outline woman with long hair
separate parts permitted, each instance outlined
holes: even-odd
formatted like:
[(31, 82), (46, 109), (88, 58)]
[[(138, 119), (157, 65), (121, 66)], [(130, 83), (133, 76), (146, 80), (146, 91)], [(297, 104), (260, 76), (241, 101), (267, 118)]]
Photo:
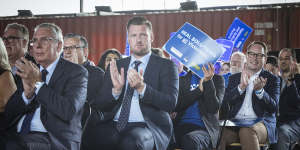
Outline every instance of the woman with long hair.
[(5, 108), (6, 105), (9, 99), (17, 89), (13, 76), (11, 72), (11, 68), (8, 59), (8, 57), (5, 45), (4, 44), (2, 38), (0, 38), (0, 112), (4, 112)]

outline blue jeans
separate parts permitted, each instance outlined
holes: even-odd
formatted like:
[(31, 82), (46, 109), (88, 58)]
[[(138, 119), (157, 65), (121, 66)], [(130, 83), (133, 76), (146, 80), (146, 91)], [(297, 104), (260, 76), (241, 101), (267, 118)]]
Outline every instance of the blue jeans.
[(300, 118), (298, 119), (282, 125), (278, 128), (278, 140), (276, 144), (274, 144), (274, 149), (277, 150), (291, 150), (292, 148), (292, 144), (300, 140)]

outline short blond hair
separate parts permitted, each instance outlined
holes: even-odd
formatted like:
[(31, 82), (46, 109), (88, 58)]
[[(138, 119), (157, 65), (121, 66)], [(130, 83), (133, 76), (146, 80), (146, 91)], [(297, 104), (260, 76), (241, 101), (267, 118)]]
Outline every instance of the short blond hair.
[(10, 63), (9, 65), (8, 57), (7, 53), (6, 48), (2, 39), (1, 37), (0, 40), (0, 67), (5, 70), (11, 70)]

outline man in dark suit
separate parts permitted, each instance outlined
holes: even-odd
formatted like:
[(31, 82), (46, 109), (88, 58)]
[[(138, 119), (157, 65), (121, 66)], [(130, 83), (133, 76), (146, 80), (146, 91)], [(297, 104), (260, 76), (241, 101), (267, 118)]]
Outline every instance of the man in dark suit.
[(219, 135), (219, 126), (218, 113), (224, 96), (225, 90), (224, 80), (222, 76), (214, 74), (214, 68), (211, 63), (208, 68), (203, 67), (204, 75), (202, 79), (196, 75), (190, 72), (187, 75), (180, 78), (179, 87), (179, 94), (178, 103), (175, 110), (177, 113), (174, 123), (176, 142), (178, 146), (188, 150), (198, 150), (211, 149), (216, 148), (217, 143)]
[(240, 142), (243, 150), (259, 150), (259, 143), (272, 143), (276, 142), (275, 130), (276, 126), (276, 120), (275, 116), (279, 99), (279, 79), (270, 73), (262, 69), (265, 63), (265, 59), (267, 52), (267, 47), (263, 42), (253, 41), (247, 48), (247, 53), (246, 57), (247, 61), (242, 73), (238, 73), (230, 76), (227, 89), (226, 89), (221, 111), (221, 115), (225, 115), (231, 121), (236, 125), (233, 127), (226, 127), (223, 132), (220, 145), (222, 150), (225, 150), (226, 145), (228, 145), (234, 142)]
[(87, 100), (84, 107), (84, 112), (82, 118), (82, 125), (84, 128), (86, 120), (90, 117), (89, 116), (91, 111), (90, 105), (95, 98), (97, 98), (97, 93), (99, 93), (101, 89), (103, 81), (104, 73), (104, 71), (100, 68), (96, 66), (92, 65), (92, 62), (88, 60), (88, 56), (89, 52), (88, 47), (88, 43), (86, 38), (80, 35), (72, 33), (71, 33), (64, 35), (64, 41), (63, 56), (65, 59), (77, 64), (83, 65), (88, 71), (88, 81), (87, 96)]
[(296, 54), (294, 49), (285, 48), (280, 51), (279, 56), (279, 65), (281, 73), (281, 92), (279, 104), (279, 114), (277, 122), (278, 134), (278, 142), (272, 147), (276, 150), (292, 150), (292, 145), (300, 140), (300, 91), (299, 93), (300, 87), (300, 79), (299, 68), (297, 68), (296, 59)]
[(153, 35), (151, 22), (142, 17), (134, 17), (127, 23), (128, 38), (131, 52), (131, 56), (117, 61), (112, 61), (105, 75), (103, 89), (99, 97), (93, 106), (105, 111), (104, 121), (93, 126), (88, 126), (83, 136), (90, 136), (92, 139), (87, 141), (85, 149), (92, 150), (101, 148), (106, 150), (110, 149), (127, 150), (134, 150), (138, 149), (149, 150), (153, 150), (154, 146), (158, 150), (165, 150), (169, 142), (173, 129), (172, 122), (168, 113), (175, 109), (178, 92), (178, 76), (177, 69), (174, 63), (169, 60), (162, 58), (151, 53), (151, 43), (153, 40)]
[[(86, 69), (79, 65), (74, 64), (59, 57), (63, 47), (63, 41), (62, 32), (60, 28), (54, 24), (48, 23), (44, 23), (37, 26), (34, 33), (32, 43), (34, 57), (40, 68), (24, 58), (22, 58), (16, 62), (17, 73), (22, 79), (24, 89), (21, 95), (14, 95), (7, 105), (6, 110), (7, 116), (20, 116), (16, 119), (16, 130), (21, 140), (29, 150), (79, 150), (82, 131), (80, 121), (81, 123), (82, 108), (86, 99), (87, 83), (87, 78), (88, 74)], [(9, 142), (6, 149), (13, 149)]]

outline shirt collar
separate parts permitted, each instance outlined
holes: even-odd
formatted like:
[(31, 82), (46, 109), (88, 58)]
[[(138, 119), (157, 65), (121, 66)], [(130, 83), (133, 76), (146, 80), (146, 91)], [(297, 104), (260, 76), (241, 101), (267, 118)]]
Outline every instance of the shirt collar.
[(261, 68), (259, 71), (254, 74), (250, 77), (250, 80), (254, 80), (257, 76), (258, 77), (262, 70)]
[(143, 65), (144, 64), (147, 64), (150, 58), (151, 54), (151, 52), (149, 52), (149, 53), (142, 57), (142, 58), (139, 59), (135, 58), (132, 54), (131, 58), (130, 65), (133, 65), (133, 62), (137, 60), (141, 61)]
[(13, 66), (11, 69), (11, 70), (14, 76), (15, 75), (16, 75), (17, 68), (15, 67), (17, 66)]
[[(55, 69), (60, 58), (59, 56), (54, 62), (49, 65), (46, 69), (48, 72), (47, 76), (48, 75), (51, 77)], [(44, 69), (40, 64), (40, 71), (42, 71)]]

